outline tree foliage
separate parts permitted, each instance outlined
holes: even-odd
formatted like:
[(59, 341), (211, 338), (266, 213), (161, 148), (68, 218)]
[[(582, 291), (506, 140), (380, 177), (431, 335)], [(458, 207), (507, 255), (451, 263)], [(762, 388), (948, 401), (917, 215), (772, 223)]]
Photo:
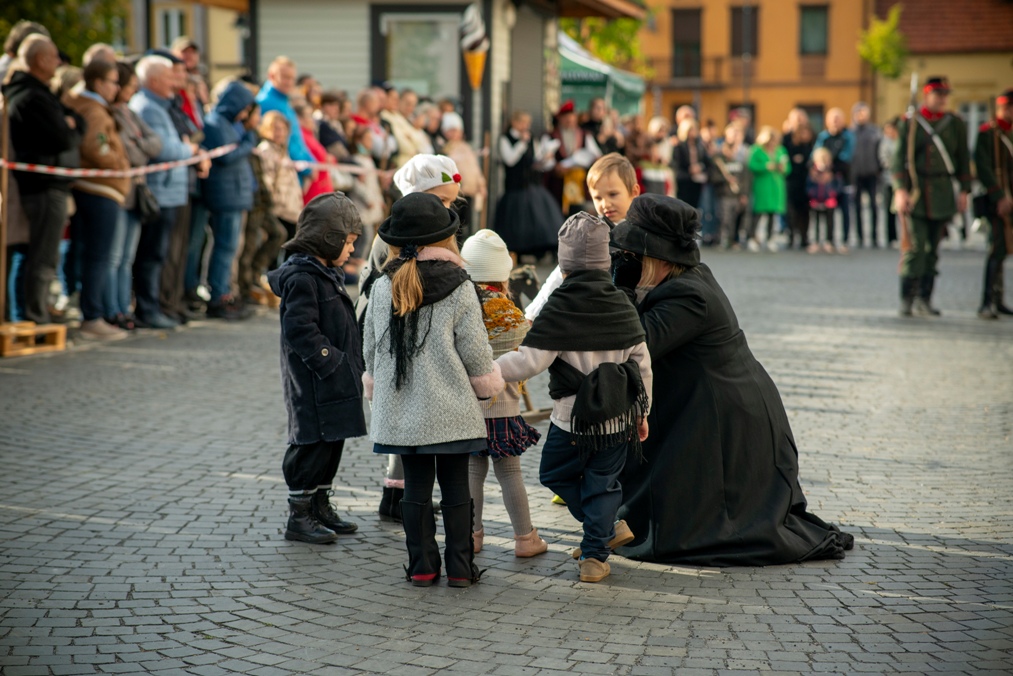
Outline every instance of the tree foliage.
[(628, 18), (609, 20), (598, 18), (587, 18), (583, 19), (563, 18), (559, 23), (561, 29), (591, 53), (604, 62), (622, 69), (641, 74), (647, 74), (647, 63), (640, 48), (638, 33), (644, 21)]
[(868, 29), (862, 32), (858, 44), (858, 51), (861, 58), (870, 64), (875, 71), (889, 79), (896, 79), (903, 73), (908, 51), (906, 37), (899, 31), (899, 23), (903, 5), (897, 4), (890, 8), (887, 17), (883, 20), (872, 17)]
[(47, 28), (58, 48), (70, 56), (72, 63), (80, 65), (82, 55), (89, 46), (97, 42), (112, 43), (125, 37), (122, 33), (129, 0), (3, 0), (0, 4), (0, 40), (5, 39), (12, 26), (19, 20), (29, 20), (38, 22)]

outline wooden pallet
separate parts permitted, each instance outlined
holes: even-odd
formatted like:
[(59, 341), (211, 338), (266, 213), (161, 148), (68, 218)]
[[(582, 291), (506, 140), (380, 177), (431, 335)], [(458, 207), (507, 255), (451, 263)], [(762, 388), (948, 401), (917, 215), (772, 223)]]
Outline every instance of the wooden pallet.
[(15, 322), (0, 325), (0, 357), (23, 356), (49, 352), (62, 351), (66, 349), (66, 326), (54, 324), (37, 325), (32, 322)]

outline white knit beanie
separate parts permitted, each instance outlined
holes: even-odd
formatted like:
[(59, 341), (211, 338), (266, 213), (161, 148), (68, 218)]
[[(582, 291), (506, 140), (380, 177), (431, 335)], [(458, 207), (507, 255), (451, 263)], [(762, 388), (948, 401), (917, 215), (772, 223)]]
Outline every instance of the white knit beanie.
[(461, 256), (465, 261), (465, 268), (472, 280), (476, 282), (506, 282), (514, 265), (506, 245), (497, 233), (488, 229), (482, 229), (465, 241), (461, 249)]
[(406, 195), (416, 192), (424, 192), (441, 185), (453, 183), (460, 183), (461, 179), (456, 163), (450, 157), (428, 154), (418, 154), (406, 162), (394, 175), (393, 179), (395, 184), (402, 194)]

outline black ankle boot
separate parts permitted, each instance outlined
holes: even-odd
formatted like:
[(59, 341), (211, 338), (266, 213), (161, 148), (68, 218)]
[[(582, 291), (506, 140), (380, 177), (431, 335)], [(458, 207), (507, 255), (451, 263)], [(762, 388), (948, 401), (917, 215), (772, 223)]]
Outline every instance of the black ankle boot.
[(335, 542), (338, 538), (336, 533), (319, 522), (313, 514), (312, 495), (300, 495), (298, 496), (289, 496), (289, 517), (285, 534), (285, 539), (317, 544), (326, 544)]
[(335, 511), (329, 500), (330, 491), (323, 489), (319, 489), (313, 494), (311, 503), (313, 516), (323, 525), (338, 534), (350, 534), (356, 532), (358, 527), (356, 524), (342, 520)]
[(418, 503), (402, 500), (400, 503), (409, 558), (409, 563), (405, 570), (407, 579), (414, 586), (431, 587), (440, 576), (441, 563), (439, 549), (436, 539), (436, 524), (431, 499), (423, 503)]
[(473, 500), (457, 505), (449, 505), (442, 503), (442, 516), (446, 537), (445, 558), (449, 587), (468, 587), (479, 581), (481, 574), (474, 562), (473, 525)]
[(402, 522), (401, 501), (403, 496), (404, 490), (399, 488), (388, 487), (384, 487), (378, 512), (381, 517), (389, 518), (399, 522)]

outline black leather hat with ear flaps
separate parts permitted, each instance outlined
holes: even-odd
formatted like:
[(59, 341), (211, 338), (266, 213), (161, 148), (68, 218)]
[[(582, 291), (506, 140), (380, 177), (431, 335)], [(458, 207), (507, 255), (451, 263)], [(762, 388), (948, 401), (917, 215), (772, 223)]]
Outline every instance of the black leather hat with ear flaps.
[(315, 197), (304, 207), (299, 216), (295, 236), (281, 246), (292, 253), (302, 253), (323, 258), (328, 261), (340, 258), (348, 234), (362, 235), (363, 227), (359, 212), (352, 201), (341, 192), (332, 192)]

